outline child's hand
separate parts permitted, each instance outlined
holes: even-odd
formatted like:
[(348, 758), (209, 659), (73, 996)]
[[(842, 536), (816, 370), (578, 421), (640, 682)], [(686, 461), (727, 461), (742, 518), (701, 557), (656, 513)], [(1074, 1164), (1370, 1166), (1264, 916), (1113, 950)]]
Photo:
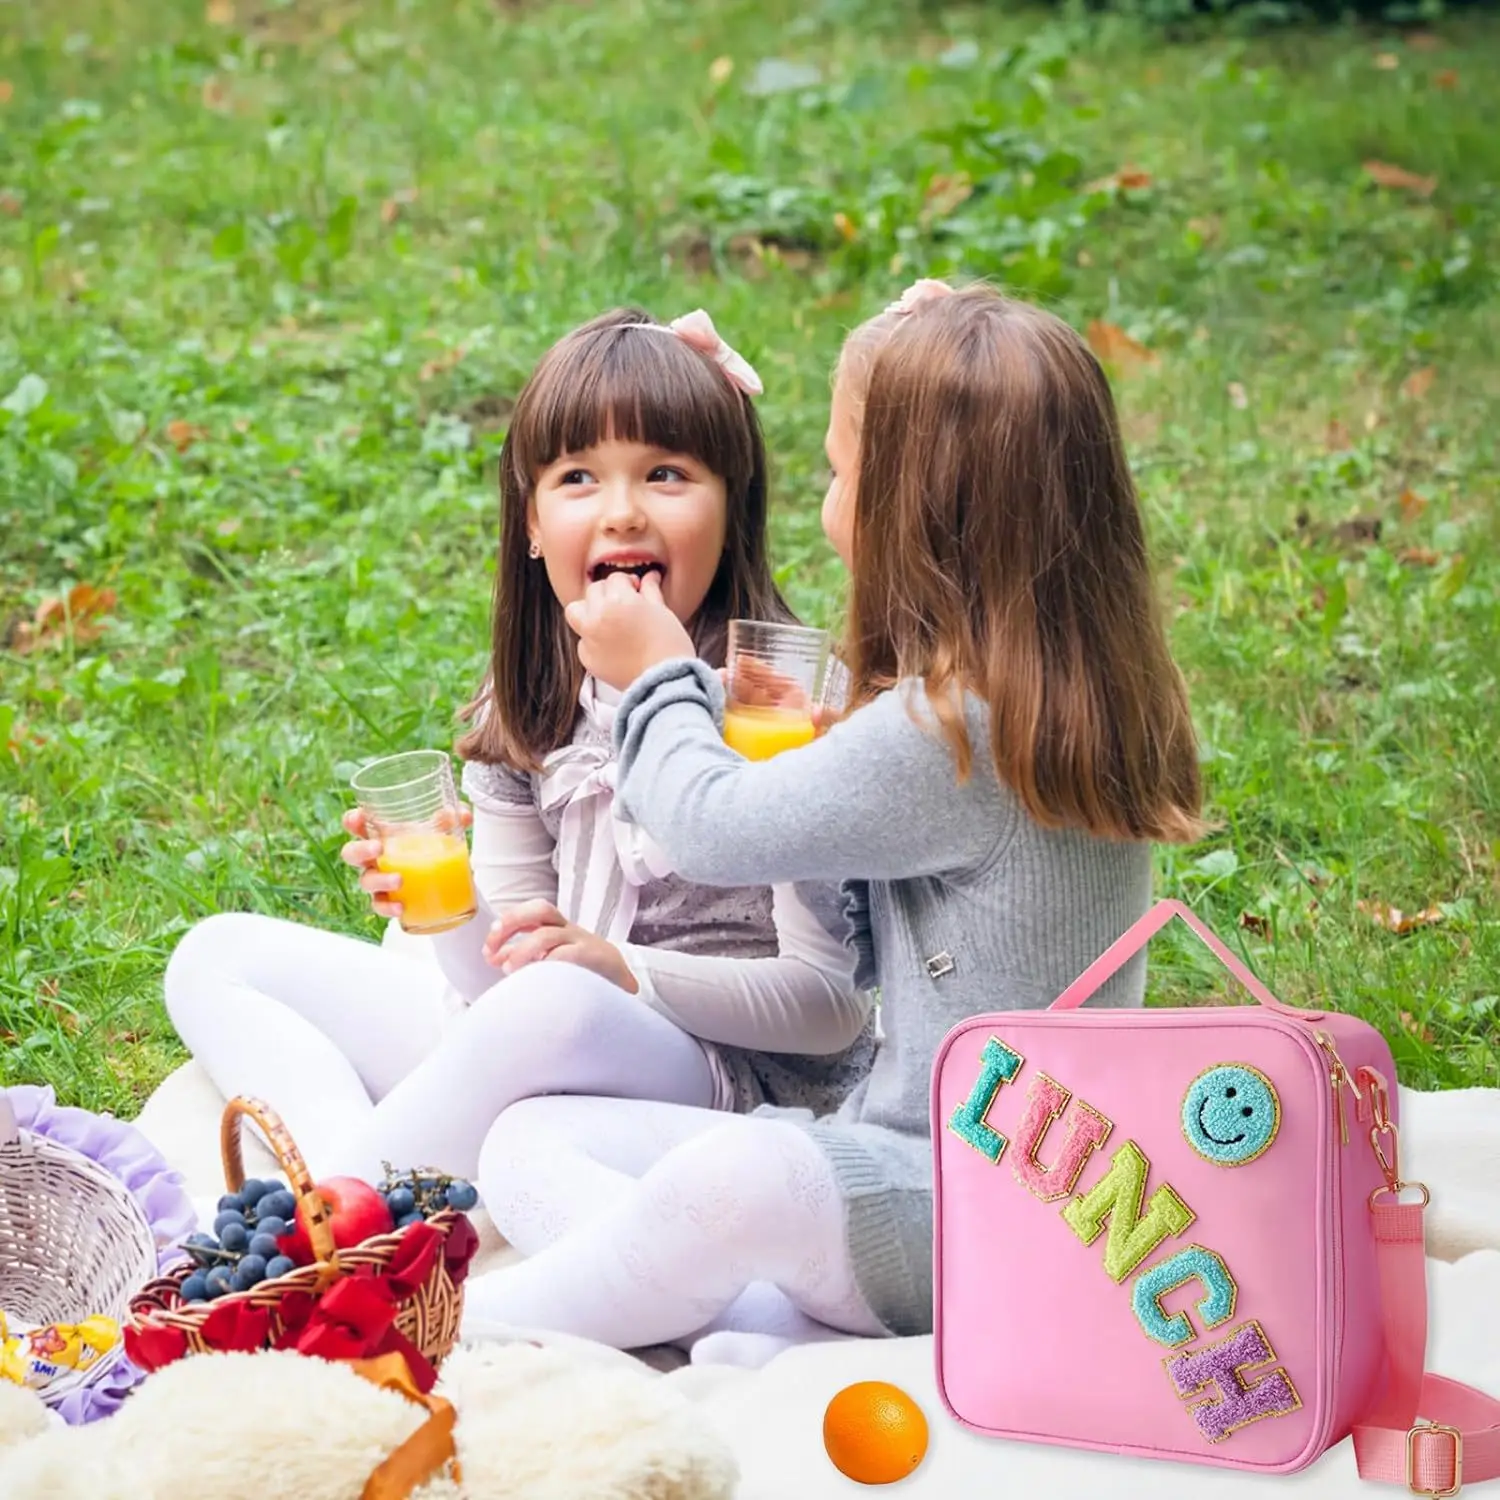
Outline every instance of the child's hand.
[(649, 572), (638, 581), (618, 571), (588, 586), (584, 598), (566, 606), (566, 621), (579, 637), (579, 658), (585, 669), (606, 684), (622, 691), (653, 665), (676, 658), (696, 655), (691, 637), (663, 600), (658, 575)]
[[(805, 708), (811, 718), (816, 735), (821, 735), (841, 717), (840, 710), (820, 704), (813, 704), (808, 708), (799, 687), (796, 691), (797, 701), (795, 705), (799, 710)], [(718, 668), (718, 676), (725, 690), (726, 698), (741, 703), (753, 704), (757, 701), (755, 697), (732, 693), (728, 668)], [(783, 703), (790, 699), (789, 694)], [(789, 679), (779, 679), (784, 682)]]
[(553, 960), (568, 962), (594, 972), (632, 994), (639, 993), (639, 985), (617, 946), (566, 920), (554, 904), (535, 899), (507, 910), (495, 923), (484, 943), (484, 959), (508, 975), (534, 961)]
[[(378, 870), (376, 863), (382, 851), (381, 840), (370, 831), (363, 808), (353, 808), (345, 812), (341, 821), (344, 829), (354, 837), (341, 847), (340, 856), (344, 862), (360, 870), (360, 887), (373, 897), (372, 905), (376, 914), (384, 918), (400, 918), (403, 908), (399, 900), (389, 899), (390, 893), (397, 891), (401, 884), (401, 875), (394, 873), (384, 873)], [(460, 809), (459, 824), (466, 829), (472, 822), (472, 810), (465, 806)]]

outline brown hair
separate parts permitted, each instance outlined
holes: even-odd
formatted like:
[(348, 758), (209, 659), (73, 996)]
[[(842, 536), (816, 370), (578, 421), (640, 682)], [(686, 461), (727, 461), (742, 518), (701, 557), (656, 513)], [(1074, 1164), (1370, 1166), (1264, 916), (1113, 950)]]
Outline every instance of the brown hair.
[(537, 476), (563, 454), (581, 451), (607, 438), (644, 443), (694, 457), (725, 481), (727, 530), (724, 551), (704, 602), (689, 628), (699, 654), (713, 666), (722, 665), (729, 619), (794, 619), (773, 583), (767, 548), (767, 467), (761, 428), (753, 405), (708, 358), (675, 336), (628, 326), (655, 322), (648, 313), (629, 306), (601, 315), (565, 336), (544, 355), (518, 399), (500, 458), (500, 521), (490, 663), (483, 686), (461, 714), (474, 725), (457, 743), (461, 757), (531, 770), (573, 735), (583, 674), (574, 639), (542, 565), (528, 558), (528, 512)]
[(905, 316), (886, 312), (852, 334), (839, 364), (839, 390), (861, 415), (846, 644), (853, 707), (906, 677), (921, 677), (963, 779), (971, 770), (972, 750), (959, 706), (962, 689), (975, 691), (991, 709), (991, 749), (997, 771), (1037, 821), (1115, 838), (1188, 841), (1200, 836), (1201, 779), (1185, 684), (1171, 657), (1154, 595), (1141, 515), (1107, 378), (1081, 337), (1048, 312), (977, 286), (919, 303)]

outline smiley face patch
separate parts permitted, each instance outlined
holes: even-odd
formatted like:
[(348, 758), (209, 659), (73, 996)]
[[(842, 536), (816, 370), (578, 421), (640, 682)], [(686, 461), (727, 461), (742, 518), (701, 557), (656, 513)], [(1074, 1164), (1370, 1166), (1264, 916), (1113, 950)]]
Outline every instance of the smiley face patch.
[(1248, 1163), (1263, 1154), (1272, 1144), (1279, 1128), (1282, 1107), (1272, 1082), (1259, 1071), (1245, 1064), (1222, 1064), (1201, 1073), (1188, 1088), (1182, 1107), (1182, 1130), (1189, 1145), (1203, 1158), (1217, 1165), (1231, 1167)]

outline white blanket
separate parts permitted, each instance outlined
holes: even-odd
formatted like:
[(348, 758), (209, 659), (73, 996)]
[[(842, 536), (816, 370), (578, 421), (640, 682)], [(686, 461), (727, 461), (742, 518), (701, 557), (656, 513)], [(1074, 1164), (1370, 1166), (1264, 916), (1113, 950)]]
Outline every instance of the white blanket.
[[(1276, 1478), (992, 1440), (967, 1432), (948, 1417), (936, 1394), (930, 1337), (884, 1341), (851, 1340), (790, 1350), (758, 1372), (688, 1366), (661, 1376), (693, 1399), (733, 1446), (742, 1471), (736, 1500), (848, 1500), (856, 1489), (830, 1466), (821, 1442), (822, 1413), (832, 1394), (853, 1381), (882, 1378), (903, 1387), (922, 1405), (931, 1426), (930, 1453), (900, 1492), (940, 1500), (978, 1492), (1066, 1500), (1214, 1500), (1298, 1493), (1336, 1500), (1381, 1493), (1359, 1483), (1348, 1441), (1296, 1477)], [(1429, 1183), (1434, 1197), (1428, 1216), (1432, 1321), (1428, 1368), (1500, 1395), (1500, 1090), (1461, 1090), (1435, 1094), (1401, 1090), (1403, 1175)], [(195, 1197), (211, 1200), (224, 1190), (216, 1148), (222, 1100), (199, 1069), (190, 1064), (164, 1082), (137, 1122), (173, 1165), (183, 1172)], [(513, 1254), (483, 1222), (479, 1269), (488, 1269)], [(550, 1338), (589, 1359), (627, 1359), (600, 1346)], [(252, 1148), (246, 1152), (247, 1173), (269, 1175), (275, 1164)]]

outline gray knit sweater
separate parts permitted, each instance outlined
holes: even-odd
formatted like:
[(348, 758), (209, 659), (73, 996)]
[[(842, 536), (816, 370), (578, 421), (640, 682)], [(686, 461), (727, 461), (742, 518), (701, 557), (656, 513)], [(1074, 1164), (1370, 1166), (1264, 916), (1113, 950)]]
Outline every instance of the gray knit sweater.
[[(919, 684), (904, 683), (853, 714), (807, 747), (758, 763), (744, 761), (720, 740), (724, 693), (716, 674), (695, 660), (675, 660), (647, 672), (625, 695), (614, 727), (622, 761), (616, 802), (623, 814), (645, 827), (686, 879), (720, 885), (862, 877), (846, 883), (849, 939), (879, 981), (885, 1037), (869, 1076), (834, 1114), (801, 1121), (829, 1158), (846, 1202), (846, 1231), (855, 1274), (871, 1310), (894, 1335), (932, 1331), (932, 1159), (929, 1118), (930, 1074), (941, 1040), (958, 1021), (989, 1011), (1045, 1007), (1149, 906), (1151, 882), (1150, 846), (1040, 827), (997, 776), (988, 752), (988, 710), (977, 697), (966, 700), (966, 722), (975, 751), (972, 775), (962, 784)], [(1092, 1004), (1139, 1004), (1144, 990), (1144, 962), (1139, 955), (1103, 986)]]

